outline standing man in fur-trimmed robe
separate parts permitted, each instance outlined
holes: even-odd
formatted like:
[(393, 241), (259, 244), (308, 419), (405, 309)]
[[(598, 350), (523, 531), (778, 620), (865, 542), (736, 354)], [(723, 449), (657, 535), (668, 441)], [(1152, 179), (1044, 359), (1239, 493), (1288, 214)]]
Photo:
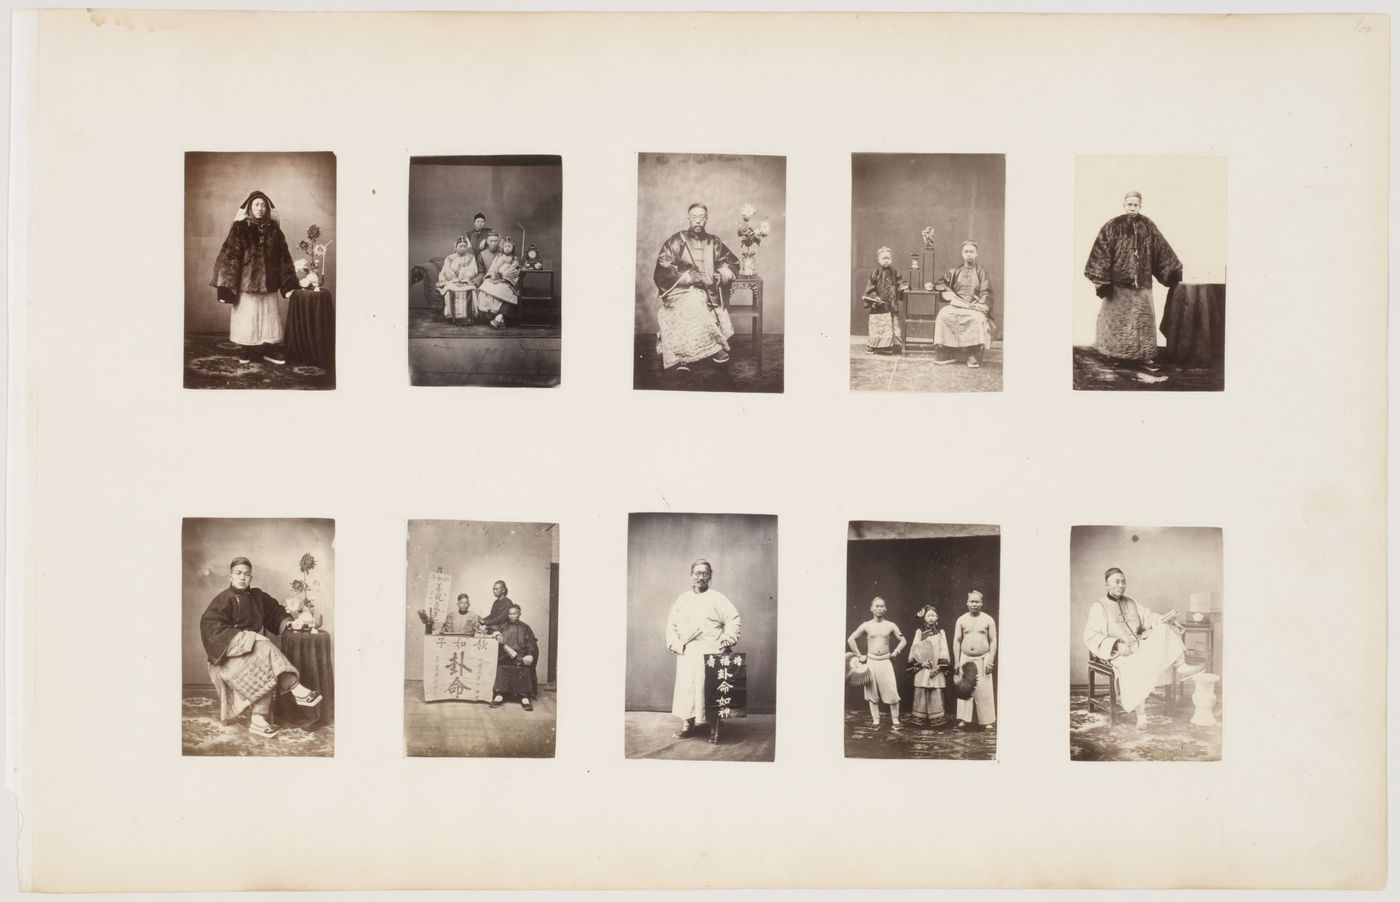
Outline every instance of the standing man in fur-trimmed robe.
[(1112, 566), (1105, 573), (1106, 595), (1092, 603), (1083, 632), (1083, 640), (1092, 654), (1110, 663), (1118, 685), (1118, 699), (1124, 711), (1136, 713), (1137, 730), (1147, 730), (1145, 703), (1165, 669), (1174, 666), (1178, 677), (1185, 678), (1203, 670), (1202, 665), (1188, 665), (1185, 658), (1185, 647), (1181, 637), (1184, 631), (1176, 621), (1177, 612), (1173, 610), (1164, 615), (1156, 614), (1126, 595), (1126, 577), (1121, 569)]
[(668, 615), (665, 633), (667, 647), (676, 658), (672, 714), (682, 720), (682, 727), (675, 737), (687, 738), (695, 734), (697, 726), (707, 722), (704, 693), (705, 657), (728, 649), (736, 644), (740, 636), (741, 620), (738, 611), (726, 596), (710, 588), (713, 572), (710, 562), (699, 558), (690, 567), (692, 587), (675, 600)]
[(235, 557), (230, 565), (229, 578), (230, 586), (212, 599), (200, 620), (201, 639), (221, 704), (221, 720), (227, 724), (251, 707), (249, 730), (257, 735), (272, 736), (279, 731), (267, 721), (275, 691), (291, 692), (298, 705), (311, 708), (321, 702), (321, 694), (302, 685), (297, 669), (268, 637), (266, 633), (279, 634), (295, 619), (284, 607), (262, 590), (252, 587), (252, 564), (247, 557)]
[(963, 242), (961, 252), (963, 263), (949, 270), (934, 285), (948, 305), (940, 309), (935, 321), (935, 364), (949, 364), (963, 358), (970, 368), (980, 367), (983, 352), (991, 347), (993, 327), (990, 310), (993, 296), (992, 286), (987, 271), (977, 263), (978, 245), (970, 240)]
[(658, 310), (658, 350), (666, 370), (688, 371), (689, 365), (705, 360), (721, 364), (729, 361), (728, 339), (735, 334), (729, 314), (722, 301), (722, 294), (733, 280), (738, 258), (718, 237), (707, 232), (708, 207), (697, 202), (687, 209), (688, 229), (671, 234), (659, 248), (653, 276), (660, 298)]
[(285, 364), (283, 345), (284, 329), (277, 295), (289, 297), (300, 285), (286, 239), (277, 221), (273, 203), (263, 191), (254, 190), (241, 204), (216, 259), (210, 285), (216, 288), (218, 302), (232, 305), (230, 320), (230, 340), (240, 346), (239, 358), (248, 363), (258, 355), (271, 364)]
[(1132, 190), (1123, 197), (1125, 213), (1110, 220), (1100, 229), (1091, 251), (1083, 274), (1096, 285), (1096, 294), (1103, 299), (1097, 321), (1094, 348), (1104, 356), (1136, 362), (1150, 372), (1157, 372), (1157, 331), (1152, 296), (1153, 277), (1169, 288), (1181, 283), (1183, 275), (1182, 263), (1156, 225), (1141, 213), (1142, 194)]
[(893, 266), (893, 251), (888, 247), (880, 247), (877, 252), (877, 267), (872, 271), (861, 300), (868, 313), (867, 353), (891, 353), (902, 338), (898, 314), (898, 303), (908, 292), (909, 286)]

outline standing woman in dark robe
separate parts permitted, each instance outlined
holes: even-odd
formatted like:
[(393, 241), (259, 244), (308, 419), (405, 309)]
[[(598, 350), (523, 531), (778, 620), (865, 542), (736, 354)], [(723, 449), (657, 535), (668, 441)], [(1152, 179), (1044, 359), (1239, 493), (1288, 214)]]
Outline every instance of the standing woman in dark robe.
[(273, 203), (263, 191), (255, 190), (242, 202), (216, 259), (210, 285), (216, 288), (219, 302), (231, 305), (230, 340), (240, 346), (239, 358), (247, 363), (259, 357), (273, 364), (285, 364), (285, 356), (282, 344), (284, 332), (278, 295), (289, 297), (299, 284), (287, 241), (278, 223)]
[(538, 641), (532, 629), (526, 624), (520, 621), (521, 609), (518, 604), (511, 603), (508, 609), (508, 620), (499, 633), (498, 667), (491, 707), (498, 707), (503, 704), (506, 695), (518, 696), (522, 709), (529, 711), (533, 710), (532, 699), (537, 693), (535, 666), (539, 652)]

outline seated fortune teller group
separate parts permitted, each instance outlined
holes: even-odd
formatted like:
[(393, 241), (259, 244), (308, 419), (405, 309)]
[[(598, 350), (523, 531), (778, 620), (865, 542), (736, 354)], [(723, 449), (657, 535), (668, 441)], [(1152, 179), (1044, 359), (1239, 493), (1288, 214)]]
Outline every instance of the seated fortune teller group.
[(443, 317), (450, 322), (466, 325), (485, 323), (497, 330), (517, 321), (520, 296), (520, 276), (524, 266), (514, 239), (487, 227), (485, 216), (478, 212), (474, 218), (474, 229), (456, 239), (453, 253), (444, 259), (436, 286), (444, 301)]
[(516, 698), (524, 711), (533, 711), (533, 700), (537, 695), (536, 663), (539, 656), (539, 643), (531, 627), (521, 620), (522, 607), (510, 599), (506, 583), (498, 579), (493, 585), (494, 600), (490, 611), (484, 618), (472, 610), (468, 593), (459, 593), (455, 611), (449, 611), (437, 622), (427, 610), (419, 610), (418, 615), (428, 635), (457, 635), (491, 637), (498, 641), (498, 661), (490, 708), (501, 707), (508, 696)]
[[(934, 363), (949, 364), (964, 361), (968, 367), (980, 367), (984, 352), (991, 347), (995, 325), (991, 310), (993, 291), (987, 270), (977, 263), (978, 245), (969, 239), (961, 245), (962, 264), (948, 270), (931, 286), (945, 304), (938, 311), (934, 324)], [(900, 304), (906, 302), (910, 286), (893, 265), (893, 252), (888, 246), (877, 250), (877, 265), (870, 275), (861, 298), (863, 307), (868, 311), (867, 354), (890, 354), (902, 349), (905, 339), (900, 318)]]

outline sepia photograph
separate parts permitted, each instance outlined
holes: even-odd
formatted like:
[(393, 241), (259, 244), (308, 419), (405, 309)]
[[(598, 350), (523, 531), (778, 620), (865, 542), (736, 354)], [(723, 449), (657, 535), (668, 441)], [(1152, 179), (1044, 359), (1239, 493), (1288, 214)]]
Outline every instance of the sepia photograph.
[(638, 155), (637, 245), (635, 324), (634, 389), (742, 392), (783, 392), (784, 320), (786, 236), (786, 157), (778, 156), (642, 153)]
[(748, 514), (634, 513), (629, 518), (625, 724), (625, 757), (717, 761), (774, 761), (775, 746), (778, 590), (778, 517)]
[(334, 300), (335, 283), (336, 157), (330, 152), (186, 152), (185, 157), (184, 239), (185, 254), (184, 387), (192, 389), (334, 389), (335, 383), (336, 322)]
[(996, 675), (999, 662), (1000, 532), (997, 526), (852, 520), (848, 526), (844, 726), (846, 758), (990, 760), (996, 759)]
[(408, 526), (405, 632), (404, 729), (406, 756), (419, 757), (550, 758), (555, 754), (559, 571), (559, 529), (557, 524), (413, 519)]
[(1080, 156), (1076, 164), (1074, 242), (1076, 277), (1073, 292), (1073, 385), (1076, 390), (1224, 391), (1227, 200), (1227, 158), (1215, 156)]
[(1223, 573), (1223, 540), (1220, 528), (1170, 527), (1076, 526), (1071, 531), (1070, 757), (1077, 761), (1220, 761), (1222, 745)]
[(965, 391), (1001, 391), (1003, 367), (1004, 290), (1005, 156), (998, 154), (919, 154), (857, 153), (852, 155), (851, 315), (850, 382), (851, 390), (948, 392)]
[(435, 386), (551, 387), (560, 384), (561, 356), (562, 164), (559, 156), (444, 156), (411, 158), (409, 170), (409, 261), (408, 350), (412, 385)]
[(185, 756), (332, 756), (334, 752), (334, 520), (325, 519), (251, 518), (185, 518), (182, 533), (182, 751)]

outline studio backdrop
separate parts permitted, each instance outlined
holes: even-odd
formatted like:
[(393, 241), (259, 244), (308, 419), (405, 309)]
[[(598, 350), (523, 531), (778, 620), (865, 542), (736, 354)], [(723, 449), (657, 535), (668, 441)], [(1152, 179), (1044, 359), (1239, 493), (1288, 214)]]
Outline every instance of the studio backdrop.
[(186, 518), (183, 523), (182, 558), (182, 681), (187, 684), (209, 684), (209, 673), (200, 633), (200, 620), (213, 597), (229, 587), (230, 562), (237, 556), (249, 557), (253, 567), (252, 584), (282, 603), (292, 595), (291, 581), (304, 579), (299, 567), (303, 554), (311, 554), (316, 563), (310, 577), (321, 582), (315, 610), (322, 616), (322, 628), (335, 637), (334, 520), (327, 519), (241, 518)]
[[(562, 164), (558, 156), (468, 156), (414, 158), (409, 167), (409, 257), (405, 270), (435, 258), (443, 258), (455, 252), (455, 239), (472, 231), (474, 215), (485, 214), (487, 227), (515, 240), (517, 254), (522, 260), (530, 245), (535, 245), (548, 269), (555, 273), (553, 299), (559, 301), (562, 281)], [(410, 286), (410, 303), (426, 304), (421, 287)]]
[(490, 612), (493, 599), (492, 586), (499, 579), (507, 584), (509, 597), (521, 607), (521, 620), (531, 627), (541, 646), (536, 671), (540, 682), (547, 682), (546, 675), (554, 669), (550, 625), (553, 608), (551, 572), (558, 562), (558, 528), (555, 524), (437, 520), (409, 521), (407, 559), (407, 595), (405, 638), (405, 679), (421, 680), (424, 626), (416, 613), (425, 606), (429, 574), (440, 568), (451, 577), (450, 605), (454, 611), (458, 593), (468, 593), (472, 611), (483, 617)]
[(748, 653), (748, 711), (755, 714), (774, 714), (776, 693), (778, 590), (778, 519), (770, 515), (632, 513), (629, 531), (626, 710), (670, 711), (674, 686), (676, 659), (667, 647), (665, 632), (669, 612), (678, 595), (690, 589), (690, 564), (699, 557), (711, 562), (714, 573), (711, 587), (732, 601), (741, 618), (740, 650)]
[[(1092, 604), (1106, 594), (1105, 573), (1111, 566), (1122, 569), (1127, 580), (1126, 594), (1158, 615), (1174, 609), (1186, 620), (1192, 594), (1223, 591), (1223, 534), (1220, 528), (1178, 527), (1075, 526), (1071, 532), (1070, 666), (1072, 686), (1087, 684), (1088, 650), (1081, 638)], [(1221, 666), (1224, 634), (1223, 618), (1215, 618), (1216, 673)]]
[[(271, 198), (278, 221), (294, 260), (308, 257), (296, 247), (311, 225), (318, 225), (322, 232), (321, 243), (332, 241), (326, 252), (324, 289), (336, 294), (335, 263), (340, 243), (336, 231), (336, 156), (328, 152), (190, 152), (185, 155), (185, 333), (228, 333), (231, 306), (218, 303), (215, 290), (210, 284), (215, 261), (242, 202), (253, 190), (261, 190)], [(285, 322), (288, 300), (279, 300), (280, 314)]]
[[(999, 327), (994, 339), (1001, 340), (1005, 323), (1004, 244), (1005, 206), (1005, 156), (998, 154), (915, 154), (857, 153), (852, 156), (851, 335), (866, 335), (869, 315), (860, 301), (880, 247), (889, 246), (894, 253), (894, 266), (910, 283), (911, 289), (923, 289), (924, 283), (936, 281), (945, 271), (961, 263), (961, 246), (964, 239), (978, 242), (978, 263), (987, 270), (994, 296), (992, 311)], [(928, 255), (923, 246), (922, 229), (932, 226), (935, 231), (935, 267), (916, 278), (910, 278), (911, 254)]]
[[(932, 603), (939, 614), (939, 628), (945, 632), (950, 652), (954, 654), (956, 618), (967, 612), (967, 592), (977, 588), (984, 596), (983, 612), (996, 622), (998, 643), (997, 662), (999, 666), (1003, 648), (1003, 626), (1000, 615), (1000, 535), (996, 526), (874, 523), (856, 521), (851, 524), (847, 564), (846, 632), (840, 637), (844, 655), (846, 638), (863, 622), (871, 618), (870, 603), (876, 595), (887, 601), (886, 619), (897, 625), (909, 643), (923, 623), (915, 615), (925, 604)], [(907, 671), (908, 646), (893, 663), (901, 701), (913, 698), (913, 675)], [(866, 705), (862, 688), (846, 686), (846, 707), (863, 709)], [(834, 636), (831, 671), (834, 679), (840, 671)], [(994, 692), (1000, 681), (994, 678)]]
[[(664, 240), (687, 227), (687, 208), (695, 202), (707, 205), (709, 213), (707, 228), (738, 256), (741, 245), (737, 233), (741, 208), (750, 203), (756, 208), (755, 221), (769, 220), (773, 231), (759, 246), (754, 268), (763, 281), (764, 334), (783, 334), (786, 245), (785, 222), (786, 198), (786, 157), (777, 156), (665, 153), (639, 153), (638, 180), (635, 332), (640, 335), (656, 333), (658, 295), (653, 275), (658, 252)], [(739, 299), (747, 304), (746, 294)]]

